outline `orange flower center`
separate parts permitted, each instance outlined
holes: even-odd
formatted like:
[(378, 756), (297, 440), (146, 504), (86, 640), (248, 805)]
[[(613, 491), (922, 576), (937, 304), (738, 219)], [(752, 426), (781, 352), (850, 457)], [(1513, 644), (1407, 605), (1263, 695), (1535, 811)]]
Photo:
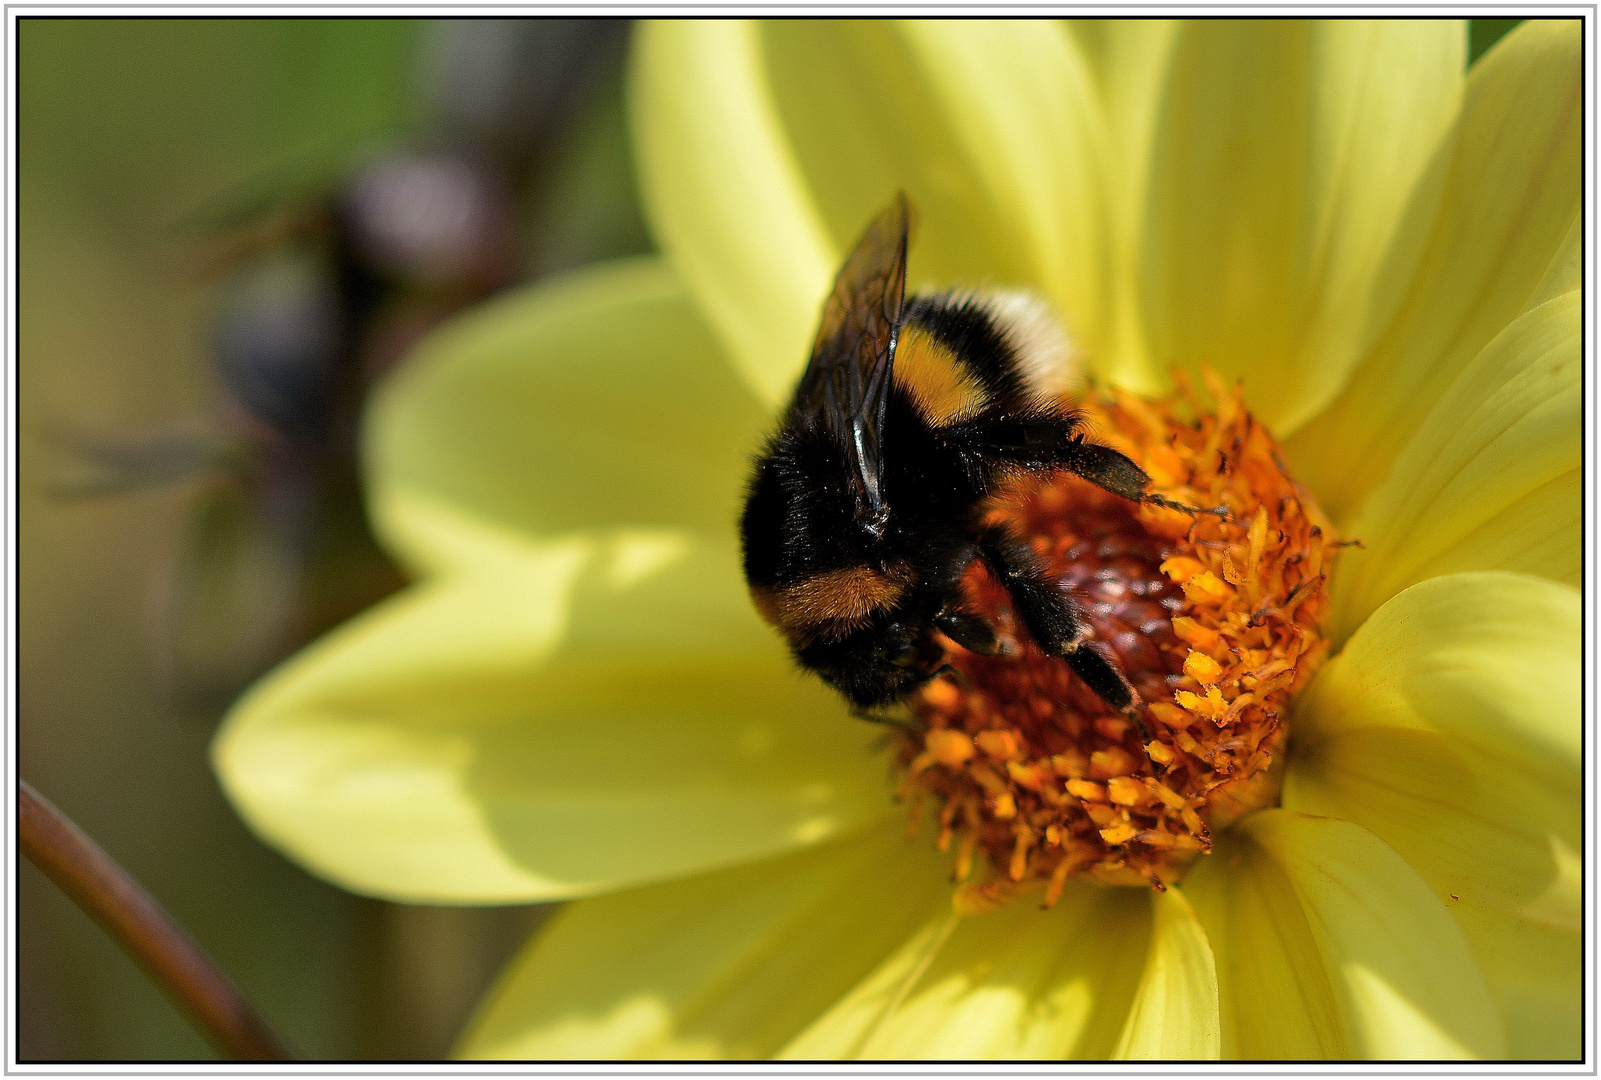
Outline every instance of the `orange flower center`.
[(911, 803), (913, 827), (932, 810), (941, 849), (954, 848), (958, 909), (979, 910), (1041, 889), (1047, 906), (1055, 902), (1068, 875), (1162, 889), (1211, 846), (1211, 832), (1278, 800), (1289, 703), (1326, 654), (1318, 624), (1323, 612), (1332, 531), (1310, 496), (1286, 474), (1277, 442), (1243, 407), (1238, 393), (1212, 385), (1213, 408), (1202, 407), (1186, 385), (1178, 401), (1153, 402), (1118, 393), (1111, 401), (1078, 402), (1093, 438), (1122, 450), (1148, 471), (1156, 492), (1186, 505), (1228, 508), (1228, 517), (1130, 503), (1067, 473), (1031, 478), (995, 499), (989, 513), (1024, 536), (1077, 600), (1097, 640), (1110, 648), (1144, 703), (1137, 721), (1115, 712), (1073, 675), (1065, 661), (1044, 655), (1018, 628), (1007, 593), (976, 563), (964, 581), (969, 605), (1011, 639), (1011, 655), (984, 658), (948, 642), (950, 673), (926, 685), (910, 703), (925, 730), (896, 736), (901, 796)]

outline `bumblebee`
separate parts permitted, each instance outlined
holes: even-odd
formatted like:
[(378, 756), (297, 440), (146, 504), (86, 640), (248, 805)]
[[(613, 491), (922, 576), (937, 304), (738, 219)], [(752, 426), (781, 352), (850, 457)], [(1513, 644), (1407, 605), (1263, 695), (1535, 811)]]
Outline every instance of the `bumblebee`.
[(1093, 640), (1080, 607), (1019, 537), (983, 520), (986, 501), (1004, 481), (1022, 474), (1065, 469), (1123, 498), (1178, 506), (1149, 492), (1149, 476), (1123, 453), (1084, 439), (1080, 416), (1062, 402), (1060, 379), (1065, 341), (1040, 304), (1020, 295), (951, 291), (904, 296), (911, 211), (902, 195), (872, 223), (837, 274), (808, 363), (782, 424), (757, 458), (741, 521), (744, 572), (758, 613), (785, 636), (798, 662), (844, 694), (859, 714), (893, 704), (944, 669), (945, 652), (935, 630), (974, 653), (994, 655), (1008, 647), (989, 624), (964, 608), (960, 580), (976, 558), (1007, 591), (1022, 626), (1046, 654), (1058, 656), (1108, 705), (1133, 716), (1140, 698), (1105, 647)]

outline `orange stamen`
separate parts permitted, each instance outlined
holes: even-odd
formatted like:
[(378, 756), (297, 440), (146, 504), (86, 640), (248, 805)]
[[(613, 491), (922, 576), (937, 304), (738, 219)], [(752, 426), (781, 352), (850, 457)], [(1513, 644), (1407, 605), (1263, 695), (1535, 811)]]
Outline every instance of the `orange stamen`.
[(1153, 492), (1185, 506), (1226, 506), (1228, 517), (1128, 502), (1067, 473), (1028, 479), (992, 502), (988, 516), (1021, 534), (1076, 598), (1097, 640), (1109, 648), (1145, 703), (1137, 723), (1111, 710), (1057, 658), (1044, 656), (1017, 624), (1008, 594), (977, 564), (963, 578), (970, 609), (986, 618), (1014, 648), (987, 658), (950, 645), (947, 660), (960, 677), (935, 679), (912, 698), (913, 709), (928, 727), (922, 736), (898, 736), (904, 790), (915, 807), (927, 796), (939, 806), (937, 845), (944, 851), (957, 838), (954, 879), (965, 883), (984, 862), (976, 884), (960, 885), (963, 908), (982, 911), (1042, 886), (1045, 905), (1055, 903), (1072, 874), (1107, 884), (1144, 883), (1161, 889), (1211, 846), (1210, 830), (1276, 800), (1289, 703), (1327, 651), (1317, 625), (1326, 606), (1326, 565), (1338, 546), (1314, 502), (1281, 468), (1282, 452), (1233, 391), (1207, 378), (1216, 406), (1202, 409), (1189, 382), (1180, 377), (1181, 402), (1146, 401), (1115, 392), (1113, 400), (1077, 402), (1093, 438), (1129, 454), (1153, 478)]

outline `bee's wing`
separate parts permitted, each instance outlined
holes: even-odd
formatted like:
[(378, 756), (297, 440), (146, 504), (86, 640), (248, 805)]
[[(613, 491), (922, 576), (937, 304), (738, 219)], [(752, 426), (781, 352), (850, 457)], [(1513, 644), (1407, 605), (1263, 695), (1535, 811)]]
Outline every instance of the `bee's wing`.
[(847, 460), (856, 498), (857, 519), (873, 528), (881, 527), (885, 517), (881, 489), (883, 465), (881, 440), (894, 350), (904, 299), (910, 208), (904, 194), (898, 194), (894, 203), (870, 225), (836, 277), (808, 365), (797, 390), (794, 406), (800, 420), (818, 422), (837, 439)]

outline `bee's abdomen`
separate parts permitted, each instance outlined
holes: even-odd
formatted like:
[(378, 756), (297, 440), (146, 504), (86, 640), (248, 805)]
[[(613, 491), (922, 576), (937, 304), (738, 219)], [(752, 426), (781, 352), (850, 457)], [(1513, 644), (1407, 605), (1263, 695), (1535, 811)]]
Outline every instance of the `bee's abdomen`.
[(792, 641), (803, 644), (816, 640), (841, 637), (865, 627), (876, 613), (893, 608), (905, 595), (912, 581), (910, 568), (901, 563), (883, 570), (863, 565), (820, 572), (802, 580), (786, 584), (752, 585), (751, 592), (756, 608), (763, 619), (778, 628)]
[(780, 436), (758, 462), (741, 522), (745, 575), (758, 613), (796, 645), (834, 638), (864, 627), (876, 613), (893, 607), (907, 592), (914, 576), (904, 562), (891, 561), (884, 570), (883, 552), (868, 549), (852, 517), (849, 500), (837, 475), (840, 467), (826, 455), (826, 445), (790, 430)]

